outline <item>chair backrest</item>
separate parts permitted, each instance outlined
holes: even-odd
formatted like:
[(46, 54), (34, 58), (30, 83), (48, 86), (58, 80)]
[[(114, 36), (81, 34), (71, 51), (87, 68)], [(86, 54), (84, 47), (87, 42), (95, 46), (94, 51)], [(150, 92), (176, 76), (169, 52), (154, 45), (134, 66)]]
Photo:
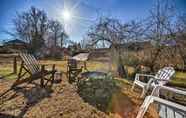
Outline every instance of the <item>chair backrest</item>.
[(39, 72), (40, 68), (40, 64), (39, 63), (33, 55), (26, 53), (20, 53), (20, 56), (22, 60), (24, 63), (24, 64), (30, 73), (34, 74), (35, 73)]
[[(161, 79), (168, 80), (174, 75), (175, 71), (173, 67), (165, 67), (161, 69), (160, 69), (155, 76), (157, 79)], [(162, 81), (158, 84), (162, 84), (163, 85), (167, 83), (166, 81)]]
[(70, 69), (74, 69), (72, 68), (76, 69), (77, 67), (77, 61), (74, 59), (68, 59), (68, 66)]

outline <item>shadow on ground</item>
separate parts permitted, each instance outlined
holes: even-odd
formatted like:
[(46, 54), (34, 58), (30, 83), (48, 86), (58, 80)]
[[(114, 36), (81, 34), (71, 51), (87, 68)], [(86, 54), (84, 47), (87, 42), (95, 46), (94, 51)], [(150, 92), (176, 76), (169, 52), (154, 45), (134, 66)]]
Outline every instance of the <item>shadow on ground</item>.
[[(17, 87), (13, 89), (10, 89), (7, 93), (2, 96), (3, 98), (3, 102), (10, 101), (12, 99), (16, 99), (16, 97), (20, 96), (20, 95), (24, 97), (25, 101), (26, 101), (20, 110), (21, 111), (17, 114), (19, 115), (14, 116), (10, 117), (12, 116), (6, 114), (2, 114), (2, 115), (0, 113), (0, 117), (0, 118), (2, 117), (1, 116), (5, 116), (12, 118), (16, 117), (21, 118), (27, 113), (27, 111), (40, 102), (45, 98), (50, 97), (51, 93), (53, 92), (51, 88), (52, 87), (48, 87), (42, 88), (38, 85), (34, 85), (28, 84), (30, 85), (19, 87)], [(3, 117), (1, 118), (6, 118), (7, 117)]]
[(7, 114), (0, 113), (0, 118), (17, 118), (15, 116)]

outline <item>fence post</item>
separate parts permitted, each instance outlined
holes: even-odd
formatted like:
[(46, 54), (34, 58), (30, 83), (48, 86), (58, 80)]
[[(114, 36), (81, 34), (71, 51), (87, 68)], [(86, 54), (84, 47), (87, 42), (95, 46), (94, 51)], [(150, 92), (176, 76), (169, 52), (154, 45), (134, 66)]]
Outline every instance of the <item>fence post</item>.
[(15, 55), (13, 62), (13, 73), (17, 74), (17, 59)]

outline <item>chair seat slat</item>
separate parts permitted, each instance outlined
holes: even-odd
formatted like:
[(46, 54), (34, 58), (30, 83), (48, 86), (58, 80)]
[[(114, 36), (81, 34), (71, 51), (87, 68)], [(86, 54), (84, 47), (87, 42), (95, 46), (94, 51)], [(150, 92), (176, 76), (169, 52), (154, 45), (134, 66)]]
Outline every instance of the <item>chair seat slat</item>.
[(35, 57), (29, 54), (28, 53), (28, 58), (33, 67), (35, 72), (38, 72), (39, 70), (39, 65), (36, 64), (35, 59), (36, 61)]

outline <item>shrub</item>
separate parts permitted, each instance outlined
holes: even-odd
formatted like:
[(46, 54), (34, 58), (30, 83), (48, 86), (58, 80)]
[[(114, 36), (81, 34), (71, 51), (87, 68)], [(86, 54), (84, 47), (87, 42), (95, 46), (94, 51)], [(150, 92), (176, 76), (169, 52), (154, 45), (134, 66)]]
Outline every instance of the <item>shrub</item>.
[(101, 110), (102, 111), (106, 112), (106, 107), (107, 109), (110, 101), (111, 101), (112, 95), (112, 94), (116, 92), (119, 88), (114, 80), (111, 76), (107, 76), (107, 77), (100, 79), (92, 78), (84, 80), (81, 80), (78, 85), (78, 92), (79, 94), (85, 101)]
[(135, 67), (139, 65), (140, 62), (138, 58), (135, 56), (131, 54), (132, 55), (128, 55), (128, 56), (123, 58), (123, 61), (125, 65), (131, 66)]

